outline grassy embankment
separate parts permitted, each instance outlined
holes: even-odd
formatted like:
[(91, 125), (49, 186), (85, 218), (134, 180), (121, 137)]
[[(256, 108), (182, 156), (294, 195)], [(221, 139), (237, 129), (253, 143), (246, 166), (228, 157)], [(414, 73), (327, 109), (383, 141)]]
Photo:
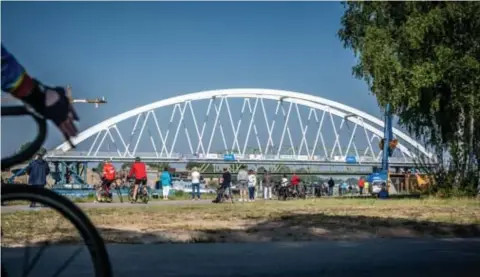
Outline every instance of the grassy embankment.
[[(100, 231), (107, 242), (119, 243), (206, 242), (282, 241), (338, 239), (359, 239), (385, 237), (480, 237), (480, 201), (473, 199), (438, 199), (430, 198), (418, 200), (333, 199), (314, 199), (282, 202), (276, 201), (259, 201), (252, 203), (218, 204), (208, 204), (160, 205), (125, 207), (85, 208), (86, 212)], [(25, 244), (28, 237), (30, 242), (51, 241), (70, 243), (80, 238), (71, 225), (54, 212), (46, 209), (37, 212), (25, 211), (2, 214), (3, 244), (12, 245)]]

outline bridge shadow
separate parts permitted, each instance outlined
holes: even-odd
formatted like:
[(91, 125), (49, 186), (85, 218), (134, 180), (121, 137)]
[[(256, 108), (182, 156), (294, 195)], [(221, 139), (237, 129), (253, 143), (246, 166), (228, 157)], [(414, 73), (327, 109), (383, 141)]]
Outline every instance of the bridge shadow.
[(421, 221), (363, 216), (334, 216), (321, 213), (317, 214), (285, 214), (241, 229), (235, 228), (213, 228), (200, 230), (152, 231), (130, 230), (122, 230), (111, 228), (98, 228), (107, 243), (140, 243), (144, 244), (159, 243), (224, 243), (233, 242), (237, 243), (246, 242), (311, 241), (334, 240), (357, 240), (377, 238), (473, 238), (480, 237), (480, 224), (471, 224), (467, 225), (448, 223)]
[[(254, 242), (276, 242), (342, 240), (358, 240), (380, 238), (480, 238), (480, 224), (458, 224), (404, 219), (384, 218), (368, 216), (328, 215), (323, 213), (309, 214), (297, 214), (293, 213), (283, 213), (275, 217), (242, 227), (232, 224), (232, 228), (192, 228), (188, 230), (176, 229), (153, 230), (143, 229), (138, 230), (103, 227), (97, 227), (106, 243), (123, 244), (151, 244), (174, 243), (231, 243)], [(60, 240), (56, 240), (53, 244), (72, 244), (79, 243), (80, 237), (67, 228), (63, 230), (56, 230), (64, 234)], [(34, 245), (42, 245), (47, 241), (39, 241)], [(224, 225), (228, 226), (228, 220)]]

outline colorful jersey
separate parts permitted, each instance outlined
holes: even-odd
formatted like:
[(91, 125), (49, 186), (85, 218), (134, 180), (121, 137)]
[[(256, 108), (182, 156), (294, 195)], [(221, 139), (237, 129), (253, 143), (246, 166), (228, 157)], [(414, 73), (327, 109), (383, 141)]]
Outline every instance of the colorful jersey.
[(365, 181), (362, 179), (361, 178), (358, 182), (358, 186), (361, 188), (363, 188), (365, 185)]
[(131, 177), (136, 177), (134, 178), (138, 180), (142, 179), (147, 178), (146, 169), (146, 167), (144, 163), (142, 162), (134, 162), (131, 168), (130, 172), (128, 176)]
[(1, 87), (3, 91), (13, 94), (16, 98), (21, 98), (27, 95), (31, 90), (33, 86), (32, 80), (23, 67), (16, 59), (13, 55), (6, 50), (2, 44), (1, 49)]
[(103, 169), (103, 175), (105, 179), (110, 180), (114, 180), (116, 176), (115, 171), (115, 170), (114, 166), (110, 163), (105, 163)]
[(295, 186), (298, 185), (299, 185), (300, 181), (300, 179), (297, 175), (293, 175), (295, 176), (292, 176), (291, 180), (291, 184)]

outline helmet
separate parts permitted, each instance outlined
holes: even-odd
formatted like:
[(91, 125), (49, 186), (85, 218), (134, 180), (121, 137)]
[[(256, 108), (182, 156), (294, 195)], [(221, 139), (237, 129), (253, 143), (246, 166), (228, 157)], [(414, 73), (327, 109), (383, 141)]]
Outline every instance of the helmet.
[(140, 157), (136, 157), (135, 160), (137, 162), (141, 161), (141, 158)]

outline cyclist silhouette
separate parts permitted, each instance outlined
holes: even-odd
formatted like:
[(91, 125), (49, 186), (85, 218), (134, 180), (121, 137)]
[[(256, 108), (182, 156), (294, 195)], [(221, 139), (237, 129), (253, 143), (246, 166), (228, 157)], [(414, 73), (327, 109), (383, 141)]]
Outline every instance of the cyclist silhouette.
[(80, 120), (66, 95), (65, 89), (61, 87), (49, 87), (44, 85), (40, 82), (29, 75), (21, 64), (16, 59), (12, 54), (8, 52), (2, 43), (1, 48), (1, 87), (2, 91), (9, 93), (20, 100), (26, 105), (31, 107), (37, 113), (49, 120), (53, 121), (60, 130), (66, 139), (70, 142), (70, 138), (76, 136), (78, 132), (74, 122)]

